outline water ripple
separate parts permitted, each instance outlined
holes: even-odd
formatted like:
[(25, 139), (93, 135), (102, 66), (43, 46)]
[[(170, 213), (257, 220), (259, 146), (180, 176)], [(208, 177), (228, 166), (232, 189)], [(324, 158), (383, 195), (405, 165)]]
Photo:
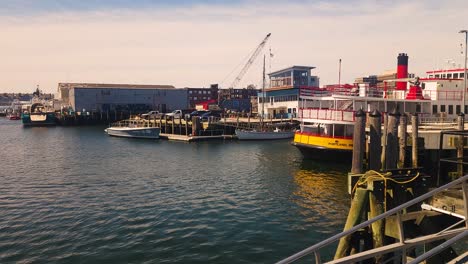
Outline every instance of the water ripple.
[(345, 169), (302, 160), (300, 153), (287, 142), (202, 142), (194, 144), (161, 141), (130, 140), (106, 137), (101, 128), (38, 128), (24, 129), (0, 119), (0, 143), (5, 153), (0, 174), (0, 263), (230, 263), (271, 263), (289, 255), (341, 230), (349, 203), (346, 191)]

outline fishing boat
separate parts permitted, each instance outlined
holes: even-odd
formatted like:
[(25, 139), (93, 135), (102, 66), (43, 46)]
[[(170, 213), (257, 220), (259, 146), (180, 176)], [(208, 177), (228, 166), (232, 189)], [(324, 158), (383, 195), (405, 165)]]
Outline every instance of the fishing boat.
[(24, 127), (25, 126), (52, 126), (56, 125), (56, 119), (55, 112), (51, 110), (48, 110), (48, 109), (44, 104), (40, 103), (33, 103), (30, 107), (30, 111), (26, 110), (21, 114), (21, 119)]
[(123, 120), (113, 124), (108, 128), (107, 127), (104, 131), (110, 136), (122, 137), (131, 138), (154, 139), (159, 139), (160, 133), (160, 127), (151, 127), (147, 126), (147, 122), (144, 120)]

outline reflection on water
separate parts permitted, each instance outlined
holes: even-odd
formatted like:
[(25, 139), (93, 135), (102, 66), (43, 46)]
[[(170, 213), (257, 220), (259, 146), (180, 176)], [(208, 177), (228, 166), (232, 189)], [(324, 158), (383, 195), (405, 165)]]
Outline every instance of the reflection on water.
[(294, 181), (297, 187), (294, 191), (295, 199), (296, 204), (302, 208), (301, 214), (307, 217), (307, 221), (316, 222), (324, 218), (328, 218), (331, 222), (324, 223), (333, 225), (343, 223), (347, 214), (349, 206), (347, 191), (347, 171), (343, 166), (331, 164), (322, 164), (314, 162), (303, 162), (301, 169), (294, 174)]
[(210, 263), (270, 263), (275, 262), (341, 231), (349, 204), (349, 197), (346, 192), (346, 169), (334, 164), (324, 164), (302, 159), (300, 152), (287, 141), (263, 142), (212, 141), (186, 144), (181, 142), (136, 140), (108, 137), (103, 131), (104, 127), (63, 127), (23, 129), (20, 123), (12, 123), (0, 118), (0, 143), (3, 153), (0, 174), (0, 263)]

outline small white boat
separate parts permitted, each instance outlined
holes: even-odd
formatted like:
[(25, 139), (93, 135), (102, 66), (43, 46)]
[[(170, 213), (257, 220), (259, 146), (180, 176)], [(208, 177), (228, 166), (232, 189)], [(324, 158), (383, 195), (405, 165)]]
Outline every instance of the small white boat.
[(112, 125), (111, 127), (105, 129), (104, 131), (110, 136), (122, 137), (133, 138), (158, 139), (160, 135), (160, 127), (155, 127), (143, 126), (138, 122), (121, 121)]
[(236, 129), (235, 132), (236, 135), (239, 140), (267, 140), (286, 139), (293, 138), (295, 132), (293, 131), (282, 131), (278, 129), (276, 129), (272, 131), (264, 131), (248, 130)]

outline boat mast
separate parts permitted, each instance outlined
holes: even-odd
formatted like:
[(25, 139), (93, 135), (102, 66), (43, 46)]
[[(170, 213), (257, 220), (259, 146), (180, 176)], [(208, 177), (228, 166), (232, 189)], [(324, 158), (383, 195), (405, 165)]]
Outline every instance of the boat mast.
[(263, 130), (263, 126), (264, 110), (265, 92), (265, 64), (266, 56), (264, 55), (263, 65), (263, 69), (262, 86), (262, 111), (261, 124)]

